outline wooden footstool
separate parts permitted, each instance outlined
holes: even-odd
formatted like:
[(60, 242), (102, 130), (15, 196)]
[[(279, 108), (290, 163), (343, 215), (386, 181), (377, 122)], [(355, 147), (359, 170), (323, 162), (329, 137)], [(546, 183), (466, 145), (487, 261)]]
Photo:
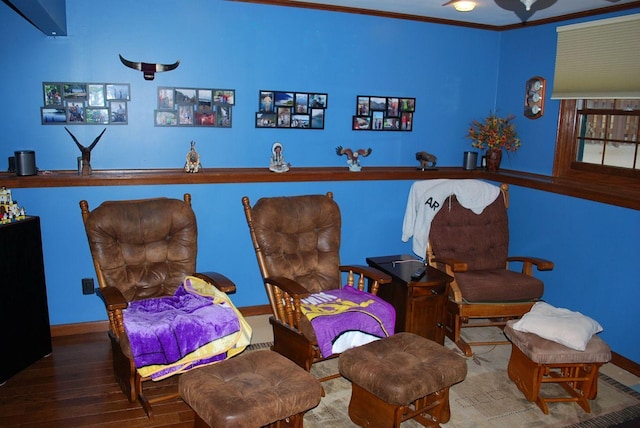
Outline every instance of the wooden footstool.
[[(611, 352), (609, 346), (595, 334), (588, 343), (585, 351), (578, 351), (536, 335), (515, 330), (511, 327), (516, 321), (511, 319), (504, 328), (505, 334), (512, 344), (512, 350), (508, 366), (508, 375), (528, 401), (535, 402), (545, 414), (549, 414), (548, 402), (577, 402), (587, 413), (591, 413), (588, 400), (596, 399), (599, 368), (611, 359)], [(541, 395), (541, 387), (543, 383), (558, 383), (569, 395), (549, 397)]]
[(467, 369), (466, 360), (452, 351), (435, 342), (411, 333), (404, 332), (343, 352), (339, 358), (339, 369), (341, 374), (352, 382), (352, 394), (349, 406), (349, 415), (352, 421), (360, 426), (373, 427), (399, 427), (402, 422), (412, 418), (425, 426), (438, 427), (450, 419), (449, 395), (449, 386), (462, 381), (466, 377)]
[(195, 427), (211, 427), (215, 428), (230, 427), (238, 428), (273, 427), (303, 427), (304, 412), (318, 405), (323, 391), (319, 381), (312, 375), (278, 353), (268, 350), (261, 350), (246, 353), (219, 363), (195, 369), (181, 375), (179, 381), (179, 391), (182, 398), (196, 413)]

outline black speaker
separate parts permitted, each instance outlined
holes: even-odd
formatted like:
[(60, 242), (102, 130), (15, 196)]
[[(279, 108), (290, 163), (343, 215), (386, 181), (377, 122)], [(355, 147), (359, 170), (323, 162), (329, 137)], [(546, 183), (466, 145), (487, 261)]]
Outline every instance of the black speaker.
[(19, 151), (15, 151), (16, 175), (21, 176), (27, 176), (36, 175), (37, 171), (35, 159), (35, 151), (31, 150), (23, 150)]

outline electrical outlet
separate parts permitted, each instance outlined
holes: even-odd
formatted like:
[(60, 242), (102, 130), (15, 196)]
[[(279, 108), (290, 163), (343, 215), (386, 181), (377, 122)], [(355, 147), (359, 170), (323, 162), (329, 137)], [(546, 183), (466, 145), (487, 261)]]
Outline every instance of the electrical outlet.
[(94, 294), (95, 290), (94, 289), (94, 283), (93, 278), (83, 278), (82, 281), (82, 291), (84, 295)]

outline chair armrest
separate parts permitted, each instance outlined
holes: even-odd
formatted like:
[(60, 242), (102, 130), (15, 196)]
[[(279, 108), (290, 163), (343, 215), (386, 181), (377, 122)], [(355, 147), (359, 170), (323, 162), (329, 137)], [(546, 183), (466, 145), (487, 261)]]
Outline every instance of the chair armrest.
[(370, 279), (369, 292), (372, 294), (377, 295), (380, 283), (381, 284), (391, 283), (391, 276), (372, 267), (363, 265), (341, 265), (338, 269), (342, 272), (348, 272), (347, 285), (354, 287), (356, 286), (355, 278), (354, 274), (358, 274), (357, 289), (361, 291), (365, 291), (365, 278)]
[(236, 293), (236, 286), (230, 279), (223, 275), (219, 273), (215, 272), (203, 272), (201, 273), (194, 273), (193, 276), (203, 280), (215, 286), (219, 290), (225, 293)]
[(309, 296), (311, 293), (301, 285), (297, 282), (291, 279), (283, 277), (269, 277), (264, 279), (264, 282), (276, 287), (290, 295), (292, 297), (304, 298)]
[(451, 272), (464, 272), (468, 270), (468, 266), (467, 263), (460, 260), (454, 259), (448, 259), (432, 258), (431, 263), (436, 263), (436, 266), (431, 266), (438, 268), (437, 264), (438, 265), (445, 265), (447, 273), (451, 276)]
[(537, 270), (542, 271), (553, 270), (554, 266), (553, 262), (543, 259), (531, 257), (515, 256), (507, 257), (507, 262), (523, 262), (522, 273), (532, 276), (533, 274), (533, 265), (536, 265)]
[(123, 295), (120, 290), (114, 287), (104, 287), (96, 290), (97, 295), (103, 300), (105, 306), (108, 311), (122, 310), (127, 308), (128, 303)]

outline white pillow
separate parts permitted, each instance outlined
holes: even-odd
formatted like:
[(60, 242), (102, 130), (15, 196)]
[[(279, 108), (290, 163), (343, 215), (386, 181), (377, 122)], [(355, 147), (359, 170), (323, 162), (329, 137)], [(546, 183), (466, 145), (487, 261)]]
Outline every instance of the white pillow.
[(513, 329), (523, 332), (533, 333), (545, 339), (556, 342), (573, 349), (581, 351), (585, 350), (588, 343), (593, 335), (602, 331), (602, 326), (595, 320), (578, 312), (571, 311), (563, 308), (557, 308), (544, 302), (538, 302), (533, 305), (532, 309), (519, 320), (512, 325)]

